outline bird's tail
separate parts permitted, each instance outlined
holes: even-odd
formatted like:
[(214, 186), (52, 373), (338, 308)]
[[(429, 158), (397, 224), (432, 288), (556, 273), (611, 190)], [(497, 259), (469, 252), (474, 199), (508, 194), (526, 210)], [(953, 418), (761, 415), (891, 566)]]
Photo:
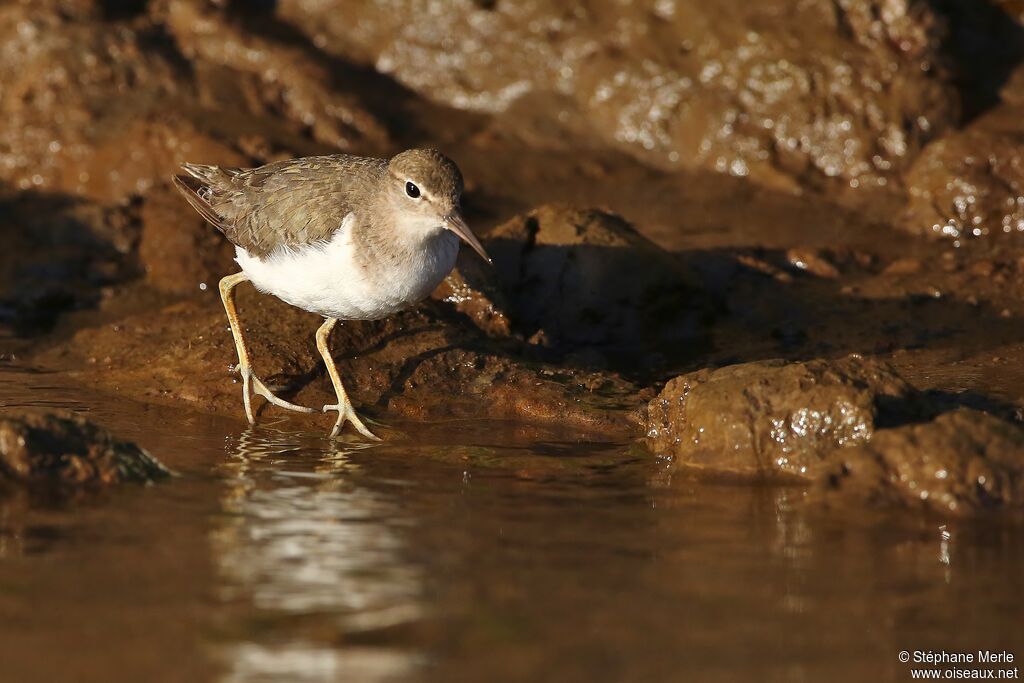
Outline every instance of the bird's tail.
[(223, 232), (227, 229), (224, 219), (215, 208), (215, 203), (218, 190), (229, 182), (233, 175), (230, 171), (216, 166), (185, 163), (181, 165), (186, 174), (174, 175), (172, 179), (174, 186), (178, 189), (193, 208), (209, 222)]

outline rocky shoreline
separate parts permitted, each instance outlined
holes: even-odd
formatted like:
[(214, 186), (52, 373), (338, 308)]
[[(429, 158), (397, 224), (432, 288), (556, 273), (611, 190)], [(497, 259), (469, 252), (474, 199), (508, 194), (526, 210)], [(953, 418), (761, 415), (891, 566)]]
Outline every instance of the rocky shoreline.
[[(109, 395), (242, 418), (234, 352), (215, 283), (233, 268), (231, 247), (175, 197), (168, 180), (180, 160), (244, 166), (332, 150), (384, 156), (407, 146), (440, 146), (460, 162), (467, 178), (466, 213), (496, 261), (492, 270), (467, 257), (429, 301), (388, 321), (343, 324), (331, 344), (356, 406), (374, 418), (515, 420), (548, 424), (616, 440), (639, 440), (678, 467), (806, 485), (820, 501), (918, 508), (953, 515), (1023, 510), (1024, 306), (1024, 128), (1014, 54), (993, 49), (984, 63), (1004, 80), (963, 87), (964, 56), (950, 51), (951, 31), (1024, 31), (1008, 2), (965, 16), (909, 2), (881, 2), (877, 12), (779, 3), (782, 14), (802, 13), (799, 40), (784, 37), (759, 9), (662, 2), (655, 18), (620, 7), (612, 32), (600, 12), (570, 14), (541, 2), (512, 7), (466, 2), (443, 17), (462, 39), (451, 45), (442, 29), (416, 39), (370, 4), (352, 18), (359, 30), (346, 30), (314, 2), (283, 1), (273, 10), (242, 11), (236, 3), (154, 0), (123, 11), (98, 0), (11, 3), (0, 10), (0, 79), (6, 90), (0, 109), (0, 218), (9, 247), (0, 258), (0, 331), (8, 362), (51, 369)], [(243, 287), (239, 307), (260, 374), (292, 401), (319, 408), (334, 396), (312, 343), (317, 318)], [(489, 68), (531, 44), (546, 67)], [(291, 417), (297, 429), (325, 429), (330, 416)]]

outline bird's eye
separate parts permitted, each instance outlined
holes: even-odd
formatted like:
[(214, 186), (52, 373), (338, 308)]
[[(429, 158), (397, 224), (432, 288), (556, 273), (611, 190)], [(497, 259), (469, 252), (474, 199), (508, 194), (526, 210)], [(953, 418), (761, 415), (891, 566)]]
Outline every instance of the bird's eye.
[(406, 183), (405, 188), (407, 195), (411, 198), (415, 199), (420, 197), (420, 189), (412, 182), (410, 181)]

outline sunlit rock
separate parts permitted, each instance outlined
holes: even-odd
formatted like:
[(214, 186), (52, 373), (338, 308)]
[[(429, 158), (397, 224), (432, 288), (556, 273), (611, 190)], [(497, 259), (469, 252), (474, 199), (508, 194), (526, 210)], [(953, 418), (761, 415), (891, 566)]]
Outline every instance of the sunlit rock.
[(928, 509), (943, 513), (963, 514), (999, 510), (1020, 512), (1024, 506), (1024, 430), (1019, 426), (986, 413), (969, 409), (958, 409), (928, 422), (879, 431), (870, 442), (835, 451), (820, 474), (817, 490), (818, 497), (827, 502), (841, 501)]
[(747, 475), (788, 476), (807, 479), (817, 477), (830, 450), (867, 442), (875, 432), (882, 403), (906, 400), (913, 390), (886, 364), (854, 356), (838, 360), (816, 360), (800, 363), (762, 361), (694, 372), (671, 380), (657, 397), (649, 403), (647, 442), (656, 453), (673, 457), (676, 464)]
[(501, 114), (528, 108), (536, 119), (560, 123), (567, 135), (591, 135), (663, 168), (702, 167), (788, 189), (831, 182), (862, 188), (887, 184), (915, 156), (921, 145), (956, 123), (958, 96), (942, 60), (943, 23), (927, 4), (898, 0), (851, 2), (776, 0), (765, 2), (679, 0), (659, 3), (555, 3), (539, 0), (524, 2), (433, 2), (413, 0), (347, 4), (344, 10), (325, 0), (281, 0), (278, 14), (307, 34), (316, 46), (345, 58), (366, 61), (427, 98), (461, 109)]

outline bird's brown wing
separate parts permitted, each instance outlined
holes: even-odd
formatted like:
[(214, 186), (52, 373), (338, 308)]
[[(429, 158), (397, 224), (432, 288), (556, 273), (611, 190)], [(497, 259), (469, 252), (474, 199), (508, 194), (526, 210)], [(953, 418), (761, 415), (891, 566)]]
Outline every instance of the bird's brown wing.
[(361, 201), (369, 200), (373, 185), (383, 179), (387, 169), (385, 160), (344, 155), (332, 155), (275, 162), (258, 168), (241, 170), (191, 164), (182, 165), (187, 175), (176, 175), (173, 182), (193, 207), (232, 242), (254, 256), (264, 257), (280, 249), (299, 246), (329, 239), (340, 228), (345, 217)]

